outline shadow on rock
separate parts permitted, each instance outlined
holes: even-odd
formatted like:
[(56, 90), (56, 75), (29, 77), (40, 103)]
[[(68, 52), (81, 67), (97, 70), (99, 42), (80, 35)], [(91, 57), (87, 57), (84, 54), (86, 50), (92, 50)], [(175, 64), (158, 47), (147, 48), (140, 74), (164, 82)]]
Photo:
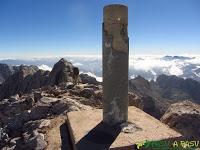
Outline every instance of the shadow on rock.
[(110, 126), (102, 122), (101, 122), (94, 128), (85, 136), (76, 144), (77, 149), (80, 150), (86, 150), (86, 149), (90, 150), (94, 149), (96, 150), (109, 149), (109, 148), (115, 140), (120, 133), (121, 129), (120, 126)]

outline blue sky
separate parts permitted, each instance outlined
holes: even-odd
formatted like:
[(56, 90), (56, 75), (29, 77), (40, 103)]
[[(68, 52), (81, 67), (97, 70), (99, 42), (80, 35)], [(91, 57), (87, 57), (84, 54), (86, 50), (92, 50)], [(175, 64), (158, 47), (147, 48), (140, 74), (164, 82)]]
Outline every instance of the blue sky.
[(129, 9), (129, 24), (128, 28), (130, 41), (130, 54), (169, 54), (173, 55), (180, 54), (200, 54), (200, 0), (117, 0), (0, 0), (0, 57), (35, 56), (61, 55), (72, 54), (101, 54), (102, 38), (102, 10), (104, 5), (115, 3), (119, 3), (127, 5)]

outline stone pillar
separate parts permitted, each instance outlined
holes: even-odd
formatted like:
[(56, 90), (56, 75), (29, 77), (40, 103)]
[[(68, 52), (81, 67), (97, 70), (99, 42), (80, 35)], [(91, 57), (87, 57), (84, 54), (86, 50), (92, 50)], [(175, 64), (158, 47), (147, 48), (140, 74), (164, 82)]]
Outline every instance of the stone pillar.
[(127, 31), (128, 21), (128, 9), (126, 6), (118, 4), (109, 5), (104, 7), (103, 18), (103, 38), (102, 42), (103, 52), (103, 122), (113, 125), (121, 123), (126, 122), (128, 118), (128, 74), (129, 44), (129, 40)]

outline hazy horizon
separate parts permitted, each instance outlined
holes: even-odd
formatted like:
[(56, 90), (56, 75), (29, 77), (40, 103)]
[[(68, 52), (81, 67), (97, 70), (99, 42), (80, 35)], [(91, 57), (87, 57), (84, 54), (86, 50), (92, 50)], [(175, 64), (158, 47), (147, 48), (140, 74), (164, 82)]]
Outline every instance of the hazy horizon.
[[(186, 78), (191, 78), (195, 80), (200, 81), (200, 55), (185, 55), (177, 57), (178, 56), (160, 55), (129, 55), (129, 78), (134, 78), (139, 75), (143, 77), (148, 80), (155, 80), (158, 76), (162, 74), (171, 75), (175, 75), (179, 77)], [(50, 57), (46, 56), (47, 57), (33, 58), (11, 59), (0, 59), (0, 63), (6, 64), (14, 66), (18, 66), (22, 64), (27, 65), (33, 65), (37, 66), (41, 69), (50, 71), (54, 65), (60, 58), (64, 58), (75, 66), (79, 68), (80, 72), (86, 73), (96, 78), (100, 81), (102, 78), (102, 55), (89, 55), (83, 54), (85, 55), (64, 55), (55, 57), (55, 56)]]
[[(0, 56), (0, 60), (9, 59), (17, 59), (26, 60), (37, 59), (56, 58), (62, 58), (70, 56), (71, 57), (102, 57), (102, 54), (98, 53), (71, 53), (67, 54), (62, 54), (58, 55), (60, 54), (52, 55), (35, 55), (23, 56), (25, 55), (18, 56), (20, 55), (16, 56)], [(131, 53), (129, 54), (129, 58), (132, 57), (148, 56), (157, 57), (172, 56), (172, 57), (175, 56), (192, 57), (200, 57), (200, 53), (198, 54), (185, 53), (181, 54), (166, 54), (168, 53), (164, 54), (136, 54)]]

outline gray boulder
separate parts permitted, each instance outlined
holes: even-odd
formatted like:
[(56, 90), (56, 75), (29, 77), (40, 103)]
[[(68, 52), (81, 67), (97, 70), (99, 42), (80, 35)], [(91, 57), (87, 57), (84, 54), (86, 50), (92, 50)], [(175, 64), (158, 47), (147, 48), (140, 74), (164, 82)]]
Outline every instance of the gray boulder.
[(42, 119), (40, 120), (30, 121), (24, 124), (23, 128), (23, 132), (29, 132), (29, 133), (35, 130), (36, 130), (40, 129), (44, 127), (48, 127), (50, 125), (51, 121), (48, 119)]
[(15, 73), (18, 69), (18, 67), (17, 66), (13, 66), (5, 64), (0, 64), (0, 84), (1, 84), (10, 76)]
[(161, 119), (162, 122), (168, 125), (172, 128), (176, 130), (186, 137), (189, 138), (195, 138), (199, 139), (200, 137), (200, 105), (193, 103), (189, 101), (185, 101), (173, 104), (172, 104), (166, 112)]
[(84, 89), (80, 91), (80, 96), (87, 98), (89, 98), (94, 95), (95, 95), (94, 89), (90, 88), (84, 88)]
[(95, 79), (97, 78), (92, 77), (87, 74), (82, 73), (81, 75), (80, 73), (80, 78), (82, 83), (85, 84), (85, 83), (97, 85), (100, 83)]
[(44, 150), (46, 148), (47, 144), (47, 142), (45, 140), (44, 134), (40, 133), (39, 134), (37, 130), (34, 130), (32, 134), (27, 136), (26, 138), (25, 136), (25, 144), (24, 148), (27, 149), (42, 150)]
[(48, 84), (51, 85), (58, 85), (59, 83), (66, 82), (73, 82), (72, 76), (73, 72), (73, 67), (72, 63), (67, 61), (63, 58), (59, 60), (54, 66), (52, 70), (49, 75), (49, 79)]
[(0, 127), (0, 149), (4, 147), (8, 142), (10, 139), (6, 131), (6, 128), (4, 128)]
[(9, 98), (10, 103), (11, 102), (15, 102), (19, 100), (19, 95), (17, 94), (14, 95)]

